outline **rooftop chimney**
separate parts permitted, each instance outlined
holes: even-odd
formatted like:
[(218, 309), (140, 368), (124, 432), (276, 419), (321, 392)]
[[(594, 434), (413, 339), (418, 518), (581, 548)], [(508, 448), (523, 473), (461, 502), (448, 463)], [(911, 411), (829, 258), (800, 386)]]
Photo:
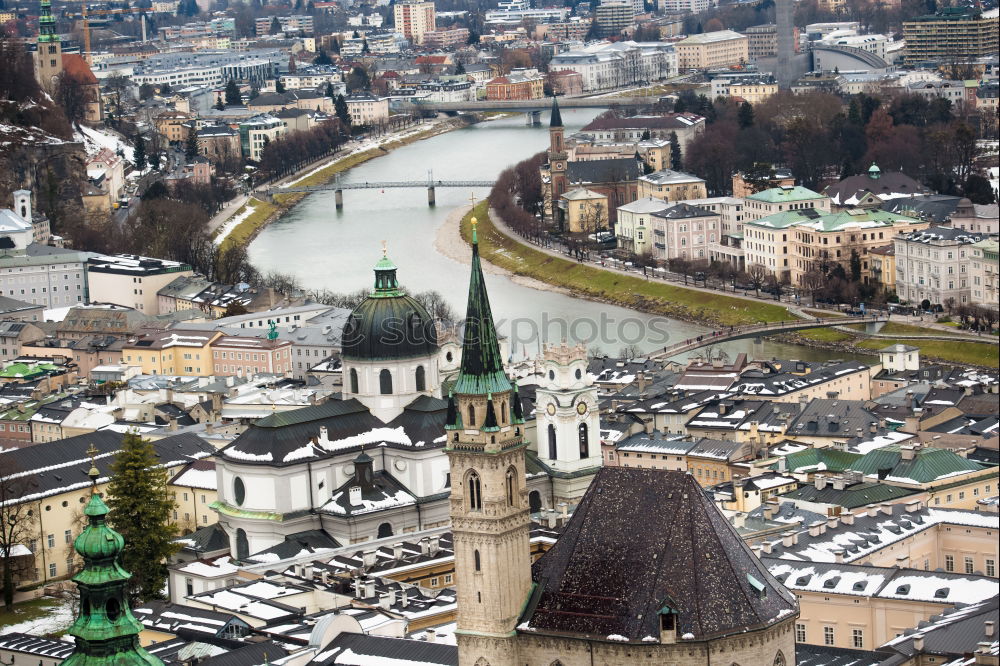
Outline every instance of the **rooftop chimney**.
[(797, 544), (797, 533), (793, 532), (785, 532), (782, 536), (782, 546), (786, 548), (790, 548)]
[(816, 475), (814, 478), (814, 483), (816, 490), (822, 490), (826, 488), (827, 482), (826, 477), (822, 475)]
[(378, 603), (379, 607), (385, 610), (389, 610), (391, 607), (390, 595), (387, 593), (380, 593)]
[(910, 461), (914, 459), (914, 451), (913, 447), (909, 446), (900, 446), (901, 459), (903, 460)]
[(984, 633), (986, 637), (992, 638), (995, 633), (995, 627), (996, 623), (992, 620), (988, 620), (984, 622)]
[(421, 552), (421, 555), (426, 556), (430, 555), (430, 543), (428, 537), (424, 537), (420, 539), (419, 544)]
[(924, 648), (924, 634), (915, 634), (913, 637), (913, 647), (916, 652), (922, 652)]
[(772, 545), (770, 541), (765, 540), (761, 542), (761, 551), (765, 554), (770, 554), (772, 551)]
[(836, 548), (831, 551), (834, 555), (836, 563), (844, 563), (845, 559), (845, 553), (844, 549), (840, 548)]
[(363, 552), (362, 556), (363, 566), (367, 568), (373, 567), (377, 559), (376, 551), (367, 551)]
[(349, 489), (349, 502), (351, 506), (362, 506), (362, 492), (360, 486), (351, 486)]
[(841, 523), (845, 525), (853, 525), (855, 517), (853, 513), (844, 513), (839, 516)]
[(405, 608), (408, 607), (410, 594), (410, 588), (403, 588), (401, 592), (401, 606)]
[(425, 633), (425, 642), (434, 643), (436, 639), (436, 633), (434, 629), (428, 629)]
[(403, 544), (398, 542), (393, 544), (392, 548), (393, 550), (393, 559), (398, 560), (402, 559), (403, 555)]
[(364, 596), (367, 600), (367, 598), (371, 598), (375, 596), (375, 579), (365, 579), (363, 582), (364, 592)]
[(433, 535), (435, 536), (428, 537), (430, 553), (429, 554), (433, 556), (437, 554), (440, 550), (440, 539), (439, 535)]

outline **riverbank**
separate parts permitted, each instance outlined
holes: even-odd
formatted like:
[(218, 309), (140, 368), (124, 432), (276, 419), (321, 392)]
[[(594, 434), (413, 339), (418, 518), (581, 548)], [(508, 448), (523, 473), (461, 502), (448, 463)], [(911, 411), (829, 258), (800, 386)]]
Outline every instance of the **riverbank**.
[[(508, 275), (532, 281), (534, 288), (562, 290), (576, 296), (707, 326), (726, 326), (799, 319), (785, 307), (696, 290), (609, 271), (552, 255), (524, 243), (494, 224), (486, 201), (475, 206), (481, 257), (492, 266)], [(768, 337), (776, 340), (817, 348), (874, 356), (878, 349), (897, 343), (919, 347), (926, 359), (946, 363), (996, 368), (997, 345), (967, 341), (953, 341), (882, 338), (867, 338), (838, 329), (823, 329)], [(445, 224), (439, 229), (436, 247), (446, 255), (454, 257), (459, 253), (467, 260), (471, 231), (469, 206), (455, 212), (455, 218), (460, 218), (461, 251), (454, 247), (446, 232), (453, 225)]]
[[(365, 143), (344, 154), (330, 158), (318, 166), (310, 165), (268, 188), (314, 187), (327, 184), (338, 174), (404, 146), (467, 126), (470, 122), (468, 116), (459, 116), (416, 125)], [(290, 193), (274, 193), (270, 201), (252, 197), (227, 219), (219, 221), (213, 241), (224, 249), (249, 245), (261, 230), (293, 209), (308, 194), (294, 192)], [(231, 223), (239, 218), (238, 223)]]
[[(584, 263), (558, 257), (527, 245), (500, 230), (491, 219), (487, 201), (476, 205), (475, 213), (479, 223), (480, 254), (484, 259), (514, 275), (542, 283), (548, 288), (556, 287), (576, 296), (707, 326), (729, 326), (793, 320), (799, 319), (783, 306), (683, 288), (658, 281), (604, 270)], [(470, 235), (469, 214), (465, 213), (461, 225), (462, 238), (468, 243)]]

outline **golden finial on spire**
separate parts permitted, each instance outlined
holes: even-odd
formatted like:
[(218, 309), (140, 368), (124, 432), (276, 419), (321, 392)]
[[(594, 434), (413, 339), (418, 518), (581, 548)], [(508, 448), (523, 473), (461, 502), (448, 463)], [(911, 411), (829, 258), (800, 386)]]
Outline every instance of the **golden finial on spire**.
[(91, 462), (91, 466), (87, 473), (93, 484), (96, 484), (97, 479), (100, 475), (99, 471), (96, 466), (95, 459), (96, 456), (99, 452), (92, 442), (86, 452)]
[(386, 240), (382, 240), (382, 246), (383, 258), (387, 258), (387, 242)]

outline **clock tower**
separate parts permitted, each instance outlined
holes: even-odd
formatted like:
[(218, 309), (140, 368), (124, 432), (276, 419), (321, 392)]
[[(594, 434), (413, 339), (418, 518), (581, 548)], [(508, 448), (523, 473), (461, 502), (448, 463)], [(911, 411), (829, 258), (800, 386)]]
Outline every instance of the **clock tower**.
[(505, 373), (480, 263), (475, 217), (472, 221), (472, 265), (460, 371), (448, 401), (446, 431), (451, 483), (450, 508), (455, 559), (458, 614), (456, 633), (460, 665), (487, 664), (491, 666), (516, 666), (518, 659), (515, 627), (531, 588), (528, 510), (523, 432), (524, 422), (516, 386)]
[(550, 144), (548, 155), (550, 174), (551, 201), (553, 213), (558, 209), (558, 202), (561, 196), (566, 193), (568, 186), (567, 166), (568, 154), (565, 148), (564, 128), (558, 103), (557, 98), (553, 97), (553, 102), (549, 126)]
[(587, 370), (587, 356), (583, 346), (570, 347), (564, 344), (546, 346), (539, 364), (541, 376), (536, 393), (536, 427), (537, 453), (539, 460), (548, 470), (553, 479), (553, 503), (576, 504), (585, 492), (593, 476), (602, 465), (602, 459), (597, 388)]

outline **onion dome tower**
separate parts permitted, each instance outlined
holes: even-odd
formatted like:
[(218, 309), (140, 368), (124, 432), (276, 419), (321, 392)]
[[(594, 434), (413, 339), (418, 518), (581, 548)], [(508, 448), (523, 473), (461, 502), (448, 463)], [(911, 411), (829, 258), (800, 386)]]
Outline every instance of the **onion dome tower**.
[(63, 72), (62, 61), (61, 42), (56, 30), (56, 22), (51, 10), (51, 0), (41, 0), (40, 7), (40, 13), (38, 21), (39, 29), (37, 40), (37, 48), (34, 54), (35, 74), (36, 79), (41, 87), (50, 92), (54, 91), (59, 75)]
[(451, 471), (451, 512), (457, 587), (458, 618), (456, 631), (460, 664), (514, 665), (518, 663), (515, 626), (530, 589), (529, 517), (526, 486), (523, 422), (516, 386), (505, 373), (479, 256), (475, 217), (472, 221), (472, 265), (460, 371), (449, 400), (446, 449)]
[(441, 397), (437, 366), (438, 347), (435, 321), (425, 308), (400, 287), (397, 277), (397, 267), (388, 257), (383, 246), (383, 255), (374, 267), (375, 276), (374, 289), (352, 312), (345, 325), (342, 338), (343, 382), (344, 399), (356, 398), (368, 407), (374, 415), (387, 422), (399, 415), (405, 406), (421, 395)]
[(123, 537), (107, 525), (106, 521), (109, 510), (96, 491), (96, 480), (99, 473), (93, 463), (93, 456), (98, 452), (92, 445), (88, 452), (92, 459), (91, 470), (87, 473), (95, 484), (91, 497), (84, 511), (90, 523), (74, 541), (74, 547), (85, 562), (83, 570), (71, 579), (78, 585), (80, 596), (79, 616), (67, 632), (75, 638), (75, 651), (62, 663), (68, 666), (162, 666), (163, 662), (140, 647), (138, 635), (144, 626), (131, 614), (128, 598), (127, 587), (131, 574), (121, 567), (119, 557), (125, 545)]

